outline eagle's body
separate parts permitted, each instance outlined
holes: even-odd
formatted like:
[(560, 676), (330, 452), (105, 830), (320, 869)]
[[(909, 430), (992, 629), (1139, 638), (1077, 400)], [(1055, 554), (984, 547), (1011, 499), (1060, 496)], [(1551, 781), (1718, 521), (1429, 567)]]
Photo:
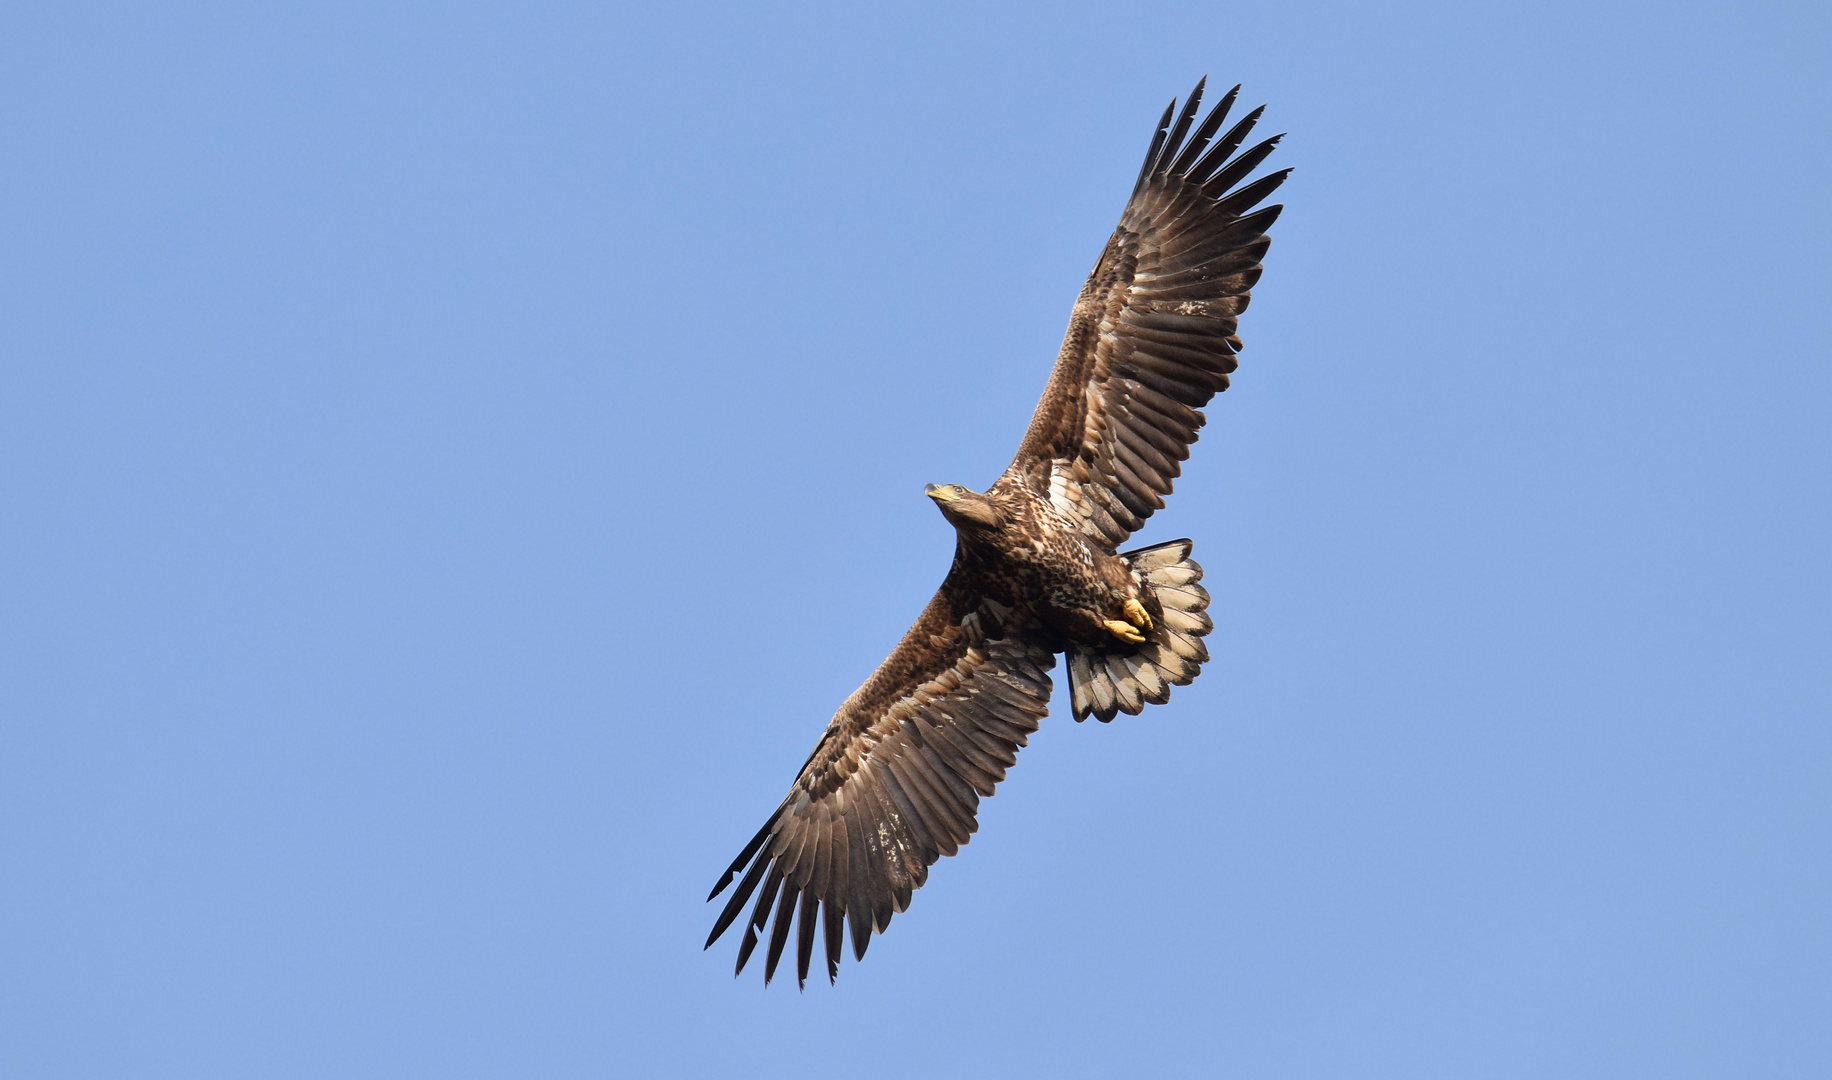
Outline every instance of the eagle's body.
[(1035, 620), (1059, 651), (1069, 643), (1093, 647), (1105, 646), (1112, 634), (1106, 623), (1125, 620), (1125, 601), (1141, 602), (1146, 596), (1121, 559), (1079, 530), (1078, 524), (1024, 484), (1002, 481), (987, 491), (985, 499), (997, 512), (998, 524), (988, 527), (966, 520), (958, 525), (957, 550), (949, 578), (958, 580), (964, 594), (992, 600), (1007, 608), (1023, 608), (1018, 621)]
[(1129, 203), (1077, 301), (1053, 373), (1013, 463), (985, 493), (932, 484), (927, 491), (957, 530), (956, 553), (947, 579), (888, 659), (837, 711), (785, 799), (718, 882), (714, 897), (742, 875), (706, 944), (732, 926), (754, 894), (736, 964), (742, 970), (768, 925), (767, 983), (796, 924), (798, 982), (805, 982), (819, 923), (831, 980), (849, 924), (855, 957), (903, 910), (939, 856), (953, 854), (975, 831), (978, 798), (990, 795), (1046, 713), (1056, 652), (1067, 657), (1073, 715), (1107, 720), (1168, 700), (1171, 687), (1192, 681), (1205, 661), (1208, 599), (1187, 539), (1127, 552), (1117, 549), (1163, 502), (1205, 418), (1198, 409), (1227, 385), (1241, 341), (1235, 334), (1280, 207), (1252, 209), (1284, 180), (1285, 171), (1241, 184), (1278, 141), (1275, 136), (1233, 157), (1261, 110), (1215, 138), (1236, 94), (1232, 90), (1192, 133), (1201, 83), (1172, 126), (1175, 102), (1162, 118)]

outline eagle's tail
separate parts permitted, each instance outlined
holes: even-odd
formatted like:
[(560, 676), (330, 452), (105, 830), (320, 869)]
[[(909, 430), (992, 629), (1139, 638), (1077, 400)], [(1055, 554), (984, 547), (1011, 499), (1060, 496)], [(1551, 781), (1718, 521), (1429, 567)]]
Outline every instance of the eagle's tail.
[(1152, 611), (1153, 625), (1144, 644), (1089, 651), (1071, 646), (1067, 652), (1073, 714), (1078, 723), (1091, 713), (1106, 723), (1119, 712), (1138, 714), (1146, 703), (1162, 704), (1169, 700), (1170, 686), (1191, 683), (1209, 657), (1201, 638), (1213, 628), (1205, 610), (1211, 598), (1199, 583), (1204, 571), (1189, 557), (1193, 542), (1182, 539), (1120, 554), (1143, 585), (1154, 595), (1161, 611)]

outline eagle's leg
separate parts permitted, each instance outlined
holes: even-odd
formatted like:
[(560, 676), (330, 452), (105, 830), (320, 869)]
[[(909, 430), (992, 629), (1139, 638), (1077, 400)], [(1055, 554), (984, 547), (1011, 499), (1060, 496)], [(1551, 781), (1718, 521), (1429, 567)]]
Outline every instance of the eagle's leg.
[(1152, 621), (1145, 609), (1136, 598), (1129, 597), (1124, 601), (1124, 615), (1128, 623), (1141, 630), (1148, 630), (1152, 628)]
[(1146, 639), (1139, 629), (1129, 622), (1118, 620), (1105, 620), (1102, 625), (1113, 635), (1123, 641), (1134, 644), (1143, 644)]

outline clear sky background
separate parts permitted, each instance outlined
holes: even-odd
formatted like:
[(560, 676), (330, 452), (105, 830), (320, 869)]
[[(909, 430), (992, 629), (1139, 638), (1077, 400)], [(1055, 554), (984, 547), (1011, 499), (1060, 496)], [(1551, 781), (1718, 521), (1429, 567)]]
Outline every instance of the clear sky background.
[[(1832, 19), (1825, 4), (1521, 4), (779, 5), (7, 5), (0, 23), (0, 1063), (6, 1077), (1206, 1076), (1275, 1077), (1824, 1077), (1832, 1073)], [(734, 941), (703, 954), (708, 887), (781, 796), (832, 711), (897, 640), (947, 570), (953, 537), (920, 486), (988, 483), (1007, 463), (1053, 359), (1072, 299), (1117, 217), (1160, 109), (1206, 73), (1291, 135), (1267, 167), (1294, 166), (1233, 390), (1219, 398), (1176, 495), (1139, 541), (1193, 536), (1215, 598), (1214, 662), (1168, 706), (1106, 726), (1052, 716), (981, 817), (981, 830), (837, 986), (731, 978)]]

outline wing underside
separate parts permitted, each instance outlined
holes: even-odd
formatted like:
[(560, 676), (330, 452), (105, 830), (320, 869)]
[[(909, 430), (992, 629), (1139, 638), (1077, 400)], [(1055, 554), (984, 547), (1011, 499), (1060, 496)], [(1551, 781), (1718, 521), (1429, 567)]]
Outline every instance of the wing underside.
[(736, 970), (741, 972), (767, 931), (765, 982), (773, 978), (795, 923), (797, 982), (805, 985), (817, 936), (823, 940), (829, 980), (835, 979), (848, 925), (855, 959), (862, 959), (873, 932), (882, 932), (926, 879), (929, 865), (964, 846), (977, 828), (978, 800), (991, 794), (1047, 711), (1054, 654), (1020, 632), (1002, 634), (995, 605), (978, 605), (957, 618), (947, 585), (873, 677), (837, 713), (785, 800), (721, 878), (710, 899), (739, 879), (707, 942), (708, 947), (745, 914)]
[(1283, 207), (1254, 208), (1283, 182), (1289, 169), (1241, 184), (1278, 144), (1277, 135), (1236, 154), (1264, 110), (1255, 109), (1217, 138), (1237, 94), (1237, 86), (1196, 126), (1202, 88), (1200, 82), (1181, 112), (1167, 108), (1122, 218), (1077, 300), (1056, 365), (1018, 453), (1002, 481), (1027, 483), (1082, 526), (1083, 532), (1116, 549), (1163, 503), (1206, 419), (1200, 409), (1228, 384), (1242, 342), (1237, 335), (1238, 316), (1248, 305), (1269, 241), (1265, 234)]

